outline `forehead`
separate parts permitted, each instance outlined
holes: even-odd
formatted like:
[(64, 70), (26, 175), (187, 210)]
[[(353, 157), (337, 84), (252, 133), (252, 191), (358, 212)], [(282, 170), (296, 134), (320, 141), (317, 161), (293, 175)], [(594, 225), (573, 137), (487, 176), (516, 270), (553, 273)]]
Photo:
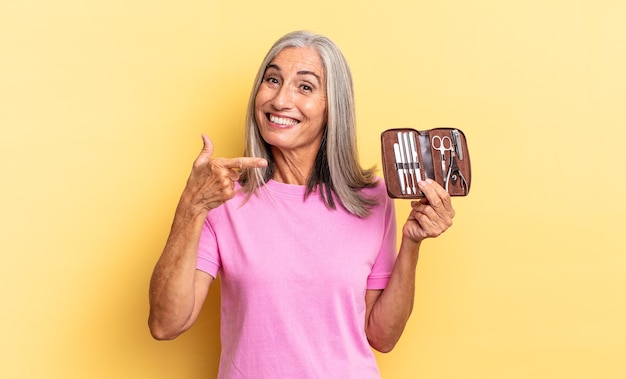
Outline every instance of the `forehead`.
[(312, 47), (288, 47), (279, 52), (270, 63), (270, 66), (277, 66), (282, 71), (293, 71), (298, 72), (305, 71), (314, 73), (321, 77), (324, 75), (324, 67), (320, 55), (316, 49)]

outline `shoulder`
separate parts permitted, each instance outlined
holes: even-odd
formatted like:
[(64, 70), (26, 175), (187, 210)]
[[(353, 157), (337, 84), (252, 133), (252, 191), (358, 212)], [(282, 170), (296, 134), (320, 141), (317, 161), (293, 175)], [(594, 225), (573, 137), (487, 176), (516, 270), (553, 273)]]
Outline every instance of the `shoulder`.
[(393, 199), (389, 197), (384, 179), (381, 177), (376, 176), (372, 186), (361, 189), (361, 195), (364, 199), (373, 203), (370, 209), (373, 214), (389, 214), (392, 218), (394, 215), (394, 203)]
[(383, 178), (378, 176), (375, 176), (370, 187), (366, 187), (362, 189), (363, 194), (376, 199), (380, 201), (384, 200), (389, 199), (387, 192), (386, 185)]

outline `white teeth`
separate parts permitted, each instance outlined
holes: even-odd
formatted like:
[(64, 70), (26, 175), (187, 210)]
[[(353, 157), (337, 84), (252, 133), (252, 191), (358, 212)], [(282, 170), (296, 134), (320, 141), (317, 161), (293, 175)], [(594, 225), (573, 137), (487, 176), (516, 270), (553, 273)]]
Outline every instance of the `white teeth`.
[(299, 122), (298, 121), (293, 119), (287, 118), (279, 117), (272, 115), (270, 115), (270, 121), (274, 123), (287, 126), (291, 126), (296, 124)]

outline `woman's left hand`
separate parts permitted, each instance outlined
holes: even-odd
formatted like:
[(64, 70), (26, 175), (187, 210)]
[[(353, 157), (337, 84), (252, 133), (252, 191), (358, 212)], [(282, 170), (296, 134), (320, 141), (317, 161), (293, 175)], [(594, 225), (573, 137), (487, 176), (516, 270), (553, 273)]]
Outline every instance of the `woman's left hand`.
[(446, 190), (434, 181), (427, 179), (418, 183), (421, 190), (426, 197), (411, 203), (412, 210), (403, 228), (403, 238), (407, 238), (418, 243), (427, 238), (437, 237), (448, 229), (452, 224), (452, 220), (455, 216), (455, 212), (452, 206), (450, 196)]

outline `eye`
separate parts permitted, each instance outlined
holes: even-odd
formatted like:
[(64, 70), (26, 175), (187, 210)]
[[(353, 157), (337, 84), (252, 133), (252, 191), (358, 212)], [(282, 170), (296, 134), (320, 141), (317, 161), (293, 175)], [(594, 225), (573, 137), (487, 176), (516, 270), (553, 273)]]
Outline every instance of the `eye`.
[(300, 88), (305, 92), (312, 92), (314, 88), (311, 85), (304, 83), (300, 85)]
[(275, 86), (280, 84), (280, 80), (279, 79), (276, 75), (268, 73), (264, 78), (263, 81), (264, 82), (272, 86)]

